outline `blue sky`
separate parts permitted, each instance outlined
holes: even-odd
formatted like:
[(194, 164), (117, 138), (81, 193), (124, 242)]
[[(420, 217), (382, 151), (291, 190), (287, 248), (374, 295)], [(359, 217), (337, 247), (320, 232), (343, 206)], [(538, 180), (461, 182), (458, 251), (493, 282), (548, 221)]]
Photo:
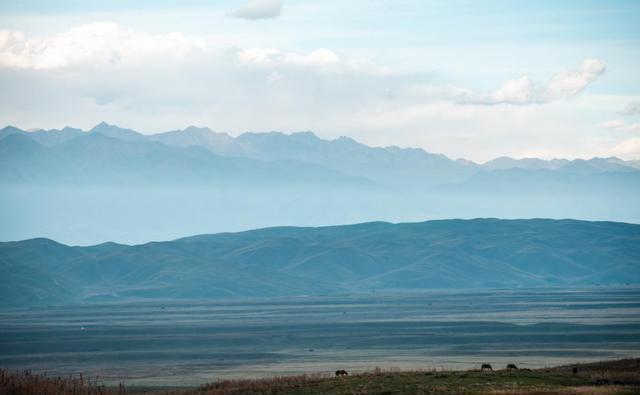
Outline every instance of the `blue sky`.
[(326, 139), (346, 135), (368, 144), (414, 146), (451, 156), (483, 161), (499, 156), (583, 157), (616, 155), (628, 159), (640, 159), (640, 2), (636, 1), (450, 1), (377, 1), (232, 0), (219, 1), (0, 1), (0, 123), (28, 128), (74, 126), (87, 128), (103, 120), (151, 133), (197, 124), (235, 135), (245, 131), (285, 131), (312, 130)]

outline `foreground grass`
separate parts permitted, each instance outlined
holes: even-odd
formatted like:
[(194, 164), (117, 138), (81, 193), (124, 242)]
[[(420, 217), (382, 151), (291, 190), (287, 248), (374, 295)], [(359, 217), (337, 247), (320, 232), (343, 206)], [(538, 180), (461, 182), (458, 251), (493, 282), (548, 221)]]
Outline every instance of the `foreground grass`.
[(325, 394), (492, 394), (500, 395), (519, 394), (640, 394), (640, 359), (627, 359), (615, 361), (565, 366), (548, 369), (485, 372), (477, 371), (385, 371), (378, 369), (372, 372), (343, 377), (331, 377), (327, 375), (307, 375), (249, 380), (227, 380), (209, 384), (198, 388), (175, 391), (150, 390), (144, 391), (119, 387), (103, 387), (79, 378), (51, 378), (43, 376), (26, 374), (10, 374), (0, 370), (0, 394), (15, 395), (41, 394), (46, 395), (63, 394), (84, 395), (145, 394), (190, 395), (273, 394), (298, 394), (302, 395)]

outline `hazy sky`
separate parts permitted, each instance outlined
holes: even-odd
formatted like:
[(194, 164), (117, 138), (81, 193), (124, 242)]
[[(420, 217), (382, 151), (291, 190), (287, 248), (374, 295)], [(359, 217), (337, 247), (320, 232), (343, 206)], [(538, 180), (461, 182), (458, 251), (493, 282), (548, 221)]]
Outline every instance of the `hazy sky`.
[(312, 130), (321, 137), (349, 136), (368, 144), (422, 147), (428, 151), (480, 161), (499, 156), (583, 157), (616, 155), (626, 159), (640, 159), (640, 1), (518, 1), (334, 0), (177, 1), (0, 0), (0, 124), (29, 128), (90, 127), (103, 120), (150, 134), (197, 124), (236, 135), (245, 131), (287, 131)]

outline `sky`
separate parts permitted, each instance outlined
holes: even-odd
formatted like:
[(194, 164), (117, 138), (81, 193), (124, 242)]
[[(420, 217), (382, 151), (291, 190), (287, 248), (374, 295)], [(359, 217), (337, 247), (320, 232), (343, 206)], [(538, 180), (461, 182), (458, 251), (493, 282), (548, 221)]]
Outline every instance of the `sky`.
[(449, 156), (483, 162), (499, 156), (555, 158), (589, 158), (595, 156), (616, 156), (626, 159), (640, 159), (640, 1), (552, 1), (304, 0), (256, 0), (184, 1), (0, 0), (0, 126), (12, 125), (26, 129), (76, 127), (87, 129), (102, 121), (152, 134), (196, 125), (235, 135), (250, 131), (281, 131), (286, 133), (309, 130), (326, 139), (348, 136), (369, 145), (415, 147)]

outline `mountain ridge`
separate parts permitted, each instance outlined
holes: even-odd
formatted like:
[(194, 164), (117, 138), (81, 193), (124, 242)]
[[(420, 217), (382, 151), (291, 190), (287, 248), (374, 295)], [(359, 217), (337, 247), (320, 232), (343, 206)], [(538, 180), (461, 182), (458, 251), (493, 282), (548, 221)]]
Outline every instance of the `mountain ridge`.
[[(269, 163), (248, 158), (219, 156), (200, 146), (172, 147), (156, 141), (127, 137), (123, 139), (114, 136), (119, 136), (122, 131), (108, 127), (108, 134), (102, 128), (51, 146), (42, 145), (22, 133), (11, 134), (0, 140), (0, 152), (5, 151), (11, 154), (0, 158), (0, 177), (7, 185), (12, 182), (43, 183), (47, 185), (64, 185), (70, 183), (122, 185), (132, 184), (145, 185), (149, 183), (195, 185), (224, 182), (228, 184), (247, 183), (259, 184), (264, 182), (285, 183), (297, 182), (303, 185), (308, 182), (348, 184), (362, 185), (368, 182), (358, 177), (346, 176), (331, 170), (305, 163), (289, 166), (277, 161)], [(126, 130), (122, 134), (130, 137), (130, 131)]]
[[(134, 141), (150, 140), (157, 141), (170, 146), (183, 146), (196, 145), (206, 148), (215, 153), (233, 156), (250, 154), (242, 151), (241, 142), (246, 141), (255, 141), (255, 138), (264, 139), (271, 137), (286, 140), (313, 142), (327, 144), (347, 143), (348, 145), (364, 147), (374, 150), (381, 150), (401, 152), (416, 152), (421, 155), (433, 155), (450, 161), (492, 170), (513, 168), (534, 169), (545, 168), (555, 170), (560, 168), (571, 162), (580, 162), (598, 160), (638, 169), (638, 160), (623, 160), (616, 157), (595, 157), (588, 159), (568, 159), (558, 158), (549, 160), (538, 158), (514, 158), (507, 156), (498, 157), (483, 163), (478, 163), (464, 158), (452, 159), (441, 153), (432, 153), (418, 147), (400, 147), (396, 145), (384, 146), (370, 146), (359, 142), (348, 136), (341, 136), (334, 139), (324, 139), (309, 131), (294, 132), (289, 134), (275, 131), (263, 132), (245, 132), (235, 137), (223, 132), (217, 132), (207, 127), (199, 127), (191, 125), (186, 128), (151, 134), (143, 134), (134, 130), (120, 127), (103, 121), (86, 132), (76, 128), (66, 127), (62, 129), (41, 129), (31, 132), (9, 125), (0, 130), (0, 139), (12, 133), (18, 133), (26, 135), (44, 145), (53, 145), (88, 133), (97, 133), (120, 139)], [(57, 133), (66, 136), (48, 141), (43, 135), (53, 136)], [(213, 143), (221, 144), (226, 147), (217, 146)]]
[(5, 307), (50, 304), (64, 304), (171, 298), (183, 299), (259, 297), (394, 291), (411, 291), (437, 289), (570, 286), (592, 286), (600, 284), (640, 284), (640, 225), (606, 221), (591, 221), (536, 219), (503, 220), (491, 218), (479, 218), (471, 220), (442, 220), (408, 223), (373, 222), (322, 227), (274, 227), (241, 232), (197, 235), (167, 241), (128, 245), (106, 243), (84, 247), (70, 246), (42, 238), (0, 243), (0, 305)]

